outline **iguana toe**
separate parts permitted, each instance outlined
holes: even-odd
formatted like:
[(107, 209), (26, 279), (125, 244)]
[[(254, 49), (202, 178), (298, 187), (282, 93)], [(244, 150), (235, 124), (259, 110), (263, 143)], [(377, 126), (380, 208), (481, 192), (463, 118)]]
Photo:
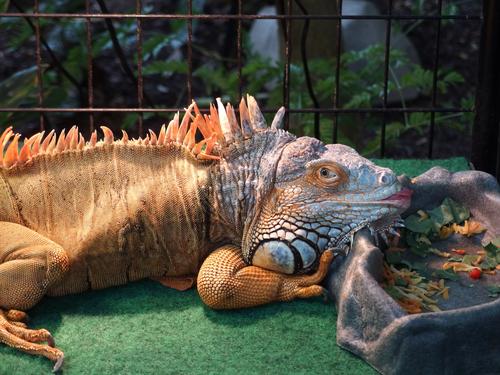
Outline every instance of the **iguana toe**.
[(6, 319), (12, 322), (25, 322), (29, 320), (28, 314), (22, 311), (16, 310), (11, 309), (6, 312)]
[[(55, 347), (55, 342), (50, 332), (45, 329), (28, 329), (25, 324), (15, 320), (20, 318), (25, 319), (27, 314), (18, 311), (14, 314), (12, 310), (5, 312), (0, 308), (0, 341), (14, 348), (18, 349), (27, 353), (44, 356), (49, 359), (56, 362), (53, 370), (56, 371), (62, 366), (64, 356), (63, 352)], [(39, 344), (45, 342), (47, 344)]]

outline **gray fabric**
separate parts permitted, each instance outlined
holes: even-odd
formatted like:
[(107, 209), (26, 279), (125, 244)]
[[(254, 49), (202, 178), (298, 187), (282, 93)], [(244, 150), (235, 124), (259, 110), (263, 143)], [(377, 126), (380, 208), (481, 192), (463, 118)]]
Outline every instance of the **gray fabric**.
[[(500, 374), (500, 298), (493, 299), (465, 287), (450, 286), (451, 294), (443, 312), (408, 315), (399, 306), (379, 285), (377, 280), (381, 280), (383, 254), (373, 243), (373, 239), (366, 229), (356, 235), (350, 254), (345, 258), (339, 258), (334, 261), (331, 272), (327, 280), (329, 289), (336, 302), (338, 312), (337, 331), (337, 343), (342, 347), (361, 357), (383, 374)], [(406, 214), (422, 209), (430, 209), (440, 204), (445, 197), (450, 197), (470, 208), (473, 216), (489, 229), (482, 242), (500, 235), (500, 189), (495, 179), (486, 173), (475, 171), (451, 173), (437, 166), (411, 181), (405, 177), (399, 177), (403, 184), (414, 190), (413, 202)], [(470, 302), (472, 293), (476, 303)], [(467, 293), (469, 300), (464, 297)]]

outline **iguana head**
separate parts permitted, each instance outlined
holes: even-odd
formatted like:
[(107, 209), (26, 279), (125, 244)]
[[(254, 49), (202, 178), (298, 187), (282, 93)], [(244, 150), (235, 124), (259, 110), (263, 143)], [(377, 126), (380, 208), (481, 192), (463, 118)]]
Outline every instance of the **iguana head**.
[(355, 232), (364, 227), (380, 230), (389, 227), (409, 205), (411, 193), (408, 189), (402, 189), (394, 173), (389, 169), (380, 167), (362, 157), (352, 148), (339, 144), (326, 145), (314, 138), (301, 137), (285, 145), (277, 162), (273, 186), (259, 204), (259, 208), (244, 235), (243, 252), (252, 264), (284, 273), (304, 272), (314, 268), (322, 251), (333, 248), (341, 248), (348, 243)]
[(389, 228), (410, 203), (411, 191), (402, 188), (395, 175), (390, 169), (380, 167), (360, 155), (352, 148), (339, 144), (327, 145), (316, 139), (308, 137), (297, 138), (281, 129), (284, 109), (279, 109), (269, 129), (254, 98), (249, 96), (246, 105), (244, 99), (240, 104), (240, 124), (238, 124), (232, 108), (228, 105), (226, 110), (218, 98), (218, 118), (223, 136), (220, 150), (221, 160), (217, 165), (214, 176), (217, 201), (225, 214), (224, 221), (234, 225), (235, 240), (242, 237), (242, 252), (247, 263), (288, 274), (306, 272), (315, 268), (322, 252), (328, 249), (344, 249), (355, 232), (365, 227), (378, 231)]

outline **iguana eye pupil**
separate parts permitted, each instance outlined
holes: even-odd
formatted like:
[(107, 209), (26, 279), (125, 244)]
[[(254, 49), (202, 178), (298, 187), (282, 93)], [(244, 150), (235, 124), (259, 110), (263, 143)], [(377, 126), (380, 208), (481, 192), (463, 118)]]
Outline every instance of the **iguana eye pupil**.
[(331, 179), (337, 177), (336, 173), (327, 168), (324, 167), (319, 170), (319, 173), (321, 177)]

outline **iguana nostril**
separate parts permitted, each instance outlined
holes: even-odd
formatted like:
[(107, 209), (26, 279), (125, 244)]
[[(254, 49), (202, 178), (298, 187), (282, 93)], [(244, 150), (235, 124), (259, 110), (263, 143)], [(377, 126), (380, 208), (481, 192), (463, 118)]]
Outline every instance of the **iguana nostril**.
[(394, 181), (394, 177), (392, 174), (383, 172), (379, 177), (379, 183), (386, 185), (389, 185), (393, 183)]

